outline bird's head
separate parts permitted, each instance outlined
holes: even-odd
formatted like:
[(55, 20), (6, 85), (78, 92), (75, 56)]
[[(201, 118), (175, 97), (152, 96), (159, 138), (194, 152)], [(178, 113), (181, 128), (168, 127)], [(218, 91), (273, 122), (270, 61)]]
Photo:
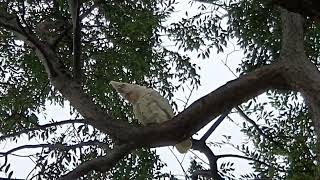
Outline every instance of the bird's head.
[(119, 93), (120, 93), (120, 95), (131, 103), (135, 103), (139, 98), (140, 97), (146, 92), (146, 88), (145, 87), (133, 84), (126, 83), (113, 81), (110, 81), (110, 83), (115, 90)]

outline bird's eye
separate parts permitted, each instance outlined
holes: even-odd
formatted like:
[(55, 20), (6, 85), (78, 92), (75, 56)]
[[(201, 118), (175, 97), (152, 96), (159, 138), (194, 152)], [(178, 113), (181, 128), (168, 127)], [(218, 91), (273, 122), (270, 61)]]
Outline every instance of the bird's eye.
[(125, 97), (126, 99), (130, 99), (130, 97), (131, 93), (125, 93)]
[(118, 91), (123, 92), (124, 92), (125, 88), (125, 85), (121, 85), (118, 87)]

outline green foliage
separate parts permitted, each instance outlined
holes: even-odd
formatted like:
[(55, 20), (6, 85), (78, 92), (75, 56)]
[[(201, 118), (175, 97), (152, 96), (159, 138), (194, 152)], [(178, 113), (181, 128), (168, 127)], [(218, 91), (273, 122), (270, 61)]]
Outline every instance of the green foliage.
[[(247, 111), (256, 117), (259, 122), (263, 121), (261, 128), (266, 135), (265, 137), (261, 137), (261, 136), (252, 125), (244, 124), (243, 131), (251, 137), (255, 145), (259, 157), (262, 161), (273, 165), (273, 167), (279, 170), (275, 170), (269, 167), (263, 167), (260, 165), (256, 165), (256, 168), (262, 171), (262, 175), (267, 175), (281, 179), (304, 179), (308, 177), (315, 177), (316, 171), (316, 166), (314, 163), (316, 159), (315, 150), (316, 152), (316, 138), (310, 115), (307, 110), (306, 106), (301, 101), (301, 97), (295, 93), (280, 94), (273, 92), (269, 92), (269, 101), (262, 103), (255, 103), (249, 107), (246, 107), (251, 111)], [(263, 108), (267, 103), (273, 107)], [(281, 163), (276, 161), (281, 158)]]
[(195, 173), (194, 172), (201, 170), (204, 170), (202, 163), (197, 161), (198, 160), (194, 160), (197, 158), (195, 158), (190, 161), (190, 165), (188, 169), (188, 173), (191, 175)]
[[(158, 89), (165, 96), (172, 100), (174, 92), (187, 85), (197, 87), (200, 83), (196, 65), (191, 63), (189, 57), (182, 55), (175, 51), (169, 50), (161, 46), (161, 33), (167, 32), (162, 23), (172, 13), (174, 1), (155, 0), (151, 1), (144, 0), (124, 1), (114, 0), (108, 1), (91, 0), (83, 1), (80, 14), (86, 17), (82, 20), (81, 39), (81, 55), (84, 65), (82, 71), (82, 85), (86, 92), (96, 103), (118, 120), (129, 120), (134, 122), (131, 109), (112, 89), (108, 83), (112, 80), (137, 83)], [(0, 107), (1, 134), (7, 134), (29, 128), (39, 126), (39, 121), (36, 114), (44, 112), (47, 107), (44, 102), (65, 106), (65, 99), (55, 89), (49, 81), (44, 67), (36, 55), (34, 48), (6, 28), (0, 28), (0, 56), (1, 60), (0, 73), (0, 86), (1, 90)], [(67, 0), (49, 1), (38, 1), (34, 0), (22, 1), (11, 1), (0, 1), (0, 9), (4, 12), (19, 16), (19, 21), (29, 34), (37, 37), (39, 42), (48, 41), (67, 70), (72, 71), (72, 42), (71, 19)], [(34, 155), (37, 160), (37, 166), (34, 173), (39, 173), (38, 177), (51, 179), (60, 176), (84, 161), (106, 154), (105, 147), (95, 145), (67, 150), (45, 148), (41, 153)], [(113, 169), (112, 174), (100, 174), (96, 172), (87, 177), (109, 177), (121, 179), (123, 175), (131, 179), (151, 179), (155, 176), (161, 176), (159, 170), (163, 165), (156, 154), (149, 150), (139, 150), (130, 154)], [(60, 128), (54, 127), (39, 131), (32, 131), (27, 134), (29, 139), (36, 139), (52, 144), (65, 146), (90, 141), (100, 141), (111, 147), (114, 143), (104, 134), (89, 126), (83, 125), (68, 125), (63, 133)], [(75, 109), (71, 109), (70, 114), (79, 117)], [(97, 8), (91, 9), (92, 5)], [(51, 161), (52, 157), (56, 161)]]
[(238, 71), (245, 72), (252, 71), (252, 70), (275, 61), (279, 59), (281, 32), (280, 14), (278, 9), (269, 4), (267, 4), (262, 1), (256, 0), (244, 1), (240, 0), (239, 2), (235, 2), (231, 4), (228, 10), (229, 18), (228, 23), (232, 37), (236, 37), (238, 40), (238, 45), (243, 49), (245, 54), (245, 58), (242, 62), (241, 69)]
[(127, 179), (153, 179), (158, 178), (158, 176), (162, 174), (159, 170), (166, 164), (163, 164), (160, 160), (158, 155), (156, 155), (155, 151), (153, 151), (142, 149), (140, 149), (128, 155), (125, 159), (121, 160), (113, 170), (113, 175), (109, 178), (118, 180)]
[[(253, 0), (223, 1), (207, 1), (207, 3), (193, 5), (198, 7), (198, 12), (194, 15), (190, 16), (186, 13), (187, 17), (178, 22), (173, 23), (170, 29), (170, 37), (175, 40), (179, 40), (177, 45), (185, 51), (190, 51), (194, 50), (198, 52), (198, 57), (209, 58), (210, 48), (215, 47), (218, 52), (223, 52), (225, 46), (232, 43), (235, 39), (237, 44), (244, 52), (245, 57), (237, 70), (238, 74), (244, 74), (263, 66), (279, 60), (280, 56), (281, 42), (281, 24), (279, 8), (272, 5), (270, 1)], [(251, 163), (256, 170), (256, 174), (244, 174), (241, 178), (263, 178), (292, 179), (308, 179), (315, 177), (316, 167), (314, 162), (315, 158), (316, 139), (308, 110), (304, 104), (302, 98), (295, 93), (291, 92), (270, 91), (267, 95), (270, 101), (265, 101), (258, 103), (255, 99), (249, 102), (245, 107), (245, 112), (252, 116), (264, 134), (261, 134), (252, 124), (244, 123), (243, 128), (243, 132), (248, 136), (256, 148), (252, 150), (246, 145), (234, 147), (248, 156), (261, 162)], [(305, 23), (305, 49), (309, 59), (318, 67), (319, 61), (319, 38), (320, 33), (318, 24), (314, 23), (312, 19), (308, 17)]]
[[(252, 112), (256, 118), (254, 120), (259, 122), (263, 121), (263, 125), (259, 127), (267, 135), (264, 137), (251, 125), (245, 125), (243, 131), (253, 140), (258, 154), (262, 161), (273, 165), (273, 167), (264, 167), (260, 164), (255, 167), (262, 177), (276, 177), (279, 179), (313, 179), (310, 177), (315, 177), (316, 170), (315, 159), (316, 139), (311, 119), (306, 107), (302, 102), (302, 98), (295, 93), (274, 91), (267, 94), (270, 101), (261, 103), (253, 102), (254, 106), (247, 107), (248, 113)], [(244, 73), (275, 61), (279, 60), (280, 44), (281, 33), (279, 9), (262, 1), (254, 0), (250, 1), (240, 1), (236, 3), (231, 7), (229, 23), (234, 29), (234, 35), (239, 39), (238, 43), (245, 51), (246, 56), (241, 65), (238, 71)], [(306, 52), (310, 60), (317, 65), (317, 59), (319, 52), (319, 37), (320, 31), (311, 19), (307, 19), (305, 26), (306, 33), (305, 44)]]
[[(170, 40), (176, 41), (176, 45), (181, 49), (185, 51), (192, 51), (196, 50), (199, 56), (197, 57), (208, 58), (210, 53), (212, 49), (216, 49), (218, 53), (219, 52), (223, 52), (224, 47), (227, 45), (227, 41), (229, 38), (229, 32), (224, 27), (223, 16), (218, 12), (223, 9), (224, 5), (218, 6), (213, 6), (201, 4), (197, 6), (199, 12), (194, 15), (189, 15), (187, 10), (186, 13), (186, 17), (182, 18), (179, 22), (173, 22), (168, 30)], [(217, 4), (222, 3), (221, 1), (217, 1)]]

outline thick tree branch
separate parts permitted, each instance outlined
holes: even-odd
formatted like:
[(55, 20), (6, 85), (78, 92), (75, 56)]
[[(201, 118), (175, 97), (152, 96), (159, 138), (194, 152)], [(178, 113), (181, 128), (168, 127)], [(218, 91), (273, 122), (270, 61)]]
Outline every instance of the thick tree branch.
[(1, 27), (6, 29), (12, 31), (18, 35), (23, 35), (25, 31), (24, 31), (19, 27), (18, 22), (18, 17), (15, 15), (9, 14), (5, 12), (0, 12), (0, 25)]
[(304, 61), (307, 61), (304, 50), (304, 24), (305, 20), (303, 19), (301, 15), (294, 13), (288, 12), (287, 10), (281, 9), (282, 34), (281, 49), (280, 56), (282, 61), (286, 61), (289, 65)]
[(141, 146), (157, 146), (173, 144), (191, 136), (199, 130), (213, 119), (227, 110), (244, 102), (251, 98), (256, 96), (270, 89), (288, 89), (286, 83), (283, 79), (282, 74), (283, 65), (280, 63), (273, 64), (275, 65), (266, 66), (232, 81), (229, 82), (212, 92), (196, 101), (186, 109), (171, 120), (157, 126), (153, 126), (137, 128), (133, 127), (129, 133), (133, 134), (129, 137), (134, 137), (134, 141), (138, 141)]
[[(26, 34), (22, 34), (26, 42), (35, 48), (38, 56), (42, 61), (49, 75), (51, 81), (55, 88), (59, 90), (65, 98), (69, 100), (72, 106), (76, 108), (81, 114), (85, 118), (95, 127), (114, 138), (123, 142), (131, 142), (136, 145), (126, 146), (120, 146), (119, 152), (114, 151), (108, 156), (99, 158), (95, 161), (90, 161), (81, 165), (70, 173), (75, 175), (79, 172), (84, 173), (95, 168), (99, 168), (94, 164), (107, 163), (107, 170), (127, 153), (136, 146), (158, 146), (171, 145), (182, 140), (187, 139), (207, 124), (213, 119), (227, 110), (232, 108), (270, 89), (288, 89), (283, 73), (285, 64), (281, 62), (266, 66), (256, 70), (228, 83), (198, 100), (181, 113), (174, 117), (172, 121), (168, 121), (160, 125), (156, 125), (145, 127), (130, 126), (126, 121), (116, 121), (103, 110), (96, 105), (91, 98), (86, 95), (80, 84), (72, 79), (67, 70), (63, 65), (54, 51), (46, 42), (38, 42), (33, 36)], [(0, 25), (7, 25), (0, 20)], [(15, 26), (9, 26), (14, 31)], [(218, 169), (213, 167), (212, 169)]]
[[(27, 43), (27, 44), (36, 49), (36, 53), (42, 61), (44, 65), (49, 76), (56, 76), (58, 72), (54, 69), (57, 69), (57, 65), (60, 68), (64, 66), (61, 63), (57, 62), (53, 62), (50, 60), (57, 60), (55, 59), (50, 59), (50, 56), (54, 56), (55, 54), (53, 50), (51, 48), (48, 42), (42, 42), (30, 33), (26, 33), (26, 32), (25, 28), (21, 25), (18, 18), (14, 15), (8, 14), (5, 12), (1, 12), (0, 17), (0, 26), (9, 30), (16, 34), (18, 38), (19, 38)], [(52, 51), (47, 51), (50, 50)]]
[[(286, 68), (284, 72), (286, 80), (292, 88), (302, 93), (306, 101), (306, 104), (310, 107), (312, 114), (313, 123), (318, 139), (320, 135), (320, 74), (317, 68), (307, 57), (304, 50), (304, 30), (303, 25), (304, 19), (298, 14), (292, 13), (283, 9), (281, 10), (282, 30), (282, 44), (280, 54), (281, 60), (286, 64)], [(320, 145), (318, 142), (317, 154), (318, 164), (320, 161)], [(320, 167), (319, 169), (319, 175), (320, 173)]]
[(141, 127), (131, 126), (125, 121), (116, 121), (94, 103), (91, 98), (87, 96), (80, 85), (71, 78), (55, 53), (46, 43), (39, 44), (35, 39), (30, 36), (26, 36), (26, 39), (37, 49), (37, 53), (46, 68), (52, 83), (62, 94), (64, 97), (70, 101), (72, 106), (76, 108), (93, 126), (108, 134), (112, 137), (122, 141), (133, 141), (142, 146), (152, 146), (171, 145), (191, 136), (217, 116), (229, 109), (246, 101), (251, 98), (256, 96), (264, 92), (269, 89), (280, 88), (287, 88), (282, 76), (283, 64), (280, 63), (264, 67), (241, 77), (228, 83), (209, 94), (198, 100), (177, 116), (172, 121), (168, 121), (159, 126)]
[(110, 169), (115, 166), (115, 164), (131, 151), (131, 150), (135, 148), (133, 144), (124, 144), (119, 146), (118, 146), (113, 149), (105, 156), (99, 157), (85, 162), (80, 165), (76, 168), (59, 179), (60, 180), (66, 180), (77, 179), (82, 176), (85, 175), (91, 171), (94, 170), (102, 172), (108, 171)]

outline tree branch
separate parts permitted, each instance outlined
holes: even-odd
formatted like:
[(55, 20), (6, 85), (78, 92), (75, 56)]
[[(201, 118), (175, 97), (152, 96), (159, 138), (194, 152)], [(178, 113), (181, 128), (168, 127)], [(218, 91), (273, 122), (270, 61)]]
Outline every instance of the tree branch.
[(104, 147), (108, 147), (106, 144), (96, 140), (94, 141), (89, 141), (83, 142), (76, 144), (72, 145), (62, 144), (42, 144), (28, 145), (24, 145), (17, 147), (5, 152), (0, 152), (1, 157), (2, 156), (6, 156), (14, 152), (25, 149), (45, 148), (55, 149), (66, 150), (74, 149), (85, 146), (90, 146), (92, 145)]
[(24, 31), (20, 29), (19, 25), (18, 24), (18, 17), (15, 15), (9, 14), (5, 12), (1, 11), (0, 14), (0, 26), (8, 30), (10, 30), (19, 35), (23, 35), (24, 33)]
[[(116, 121), (102, 109), (93, 102), (92, 97), (88, 97), (78, 82), (74, 81), (68, 73), (68, 71), (63, 65), (54, 51), (47, 43), (38, 42), (30, 35), (23, 34), (27, 43), (36, 48), (37, 55), (42, 61), (49, 75), (51, 81), (55, 88), (57, 88), (65, 98), (69, 100), (72, 106), (76, 108), (84, 118), (88, 119), (90, 124), (114, 138), (123, 142), (130, 142), (139, 147), (154, 147), (170, 145), (174, 144), (190, 137), (216, 117), (227, 110), (232, 108), (270, 89), (289, 89), (283, 76), (284, 64), (278, 63), (260, 68), (237, 79), (229, 82), (212, 92), (196, 101), (181, 113), (174, 117), (172, 121), (168, 121), (160, 125), (153, 125), (146, 127), (130, 126), (126, 120), (120, 121)], [(115, 153), (117, 158), (111, 157), (104, 157), (101, 161), (110, 163), (110, 158), (117, 161), (122, 158), (125, 154)], [(82, 165), (75, 169), (83, 169)], [(0, 24), (3, 23), (0, 18)]]
[(0, 167), (0, 171), (5, 167), (8, 161), (8, 155), (14, 152), (25, 149), (45, 148), (56, 149), (64, 150), (64, 151), (72, 149), (74, 149), (85, 146), (89, 146), (93, 145), (102, 147), (107, 148), (108, 148), (108, 145), (99, 141), (98, 141), (94, 140), (96, 141), (91, 141), (83, 142), (76, 144), (72, 145), (60, 144), (44, 144), (28, 145), (24, 145), (17, 147), (5, 152), (0, 152), (0, 156), (3, 156), (5, 159), (4, 164)]
[(171, 147), (167, 147), (170, 151), (173, 156), (174, 156), (180, 167), (183, 172), (185, 177), (187, 177), (187, 174), (182, 164), (182, 162), (180, 162), (178, 157), (177, 156), (173, 151), (173, 150), (169, 148)]
[(87, 120), (83, 119), (76, 119), (74, 120), (67, 120), (51, 123), (42, 125), (38, 125), (37, 127), (32, 128), (24, 129), (20, 131), (9, 134), (4, 135), (0, 136), (0, 141), (5, 139), (8, 138), (17, 136), (23, 134), (25, 134), (32, 131), (40, 130), (44, 130), (48, 128), (53, 126), (57, 126), (66, 124), (71, 123), (87, 123)]
[(273, 143), (279, 147), (282, 147), (282, 144), (279, 142), (273, 140), (272, 137), (270, 137), (263, 132), (260, 128), (255, 121), (250, 118), (243, 112), (241, 108), (237, 106), (236, 109), (239, 112), (240, 116), (241, 116), (248, 122), (253, 125), (253, 126), (257, 131), (260, 135), (261, 135), (266, 139)]
[(272, 166), (262, 161), (249, 157), (239, 155), (233, 154), (223, 154), (221, 155), (216, 155), (216, 158), (223, 158), (232, 157), (244, 159), (257, 162), (266, 166)]
[[(232, 154), (221, 154), (223, 155), (219, 155), (215, 156), (219, 159), (222, 158), (228, 158), (232, 157), (235, 158), (239, 158), (252, 161), (256, 162), (260, 164), (262, 164), (269, 167), (273, 167), (273, 166), (269, 164), (259, 160), (253, 158), (240, 155)], [(283, 172), (287, 172), (283, 169), (281, 169), (274, 167), (277, 170)]]
[(281, 49), (280, 56), (280, 60), (288, 62), (289, 67), (299, 62), (308, 61), (304, 51), (304, 26), (305, 20), (301, 15), (294, 13), (288, 12), (288, 11), (284, 9), (280, 9), (281, 11), (281, 16), (282, 34)]
[(30, 34), (23, 33), (22, 27), (16, 27), (13, 22), (7, 20), (8, 17), (13, 18), (9, 15), (0, 17), (0, 26), (5, 27), (14, 32), (19, 34), (24, 41), (29, 45), (35, 48), (37, 55), (42, 62), (49, 76), (50, 80), (55, 88), (58, 89), (63, 96), (70, 101), (71, 105), (76, 108), (81, 115), (86, 118), (91, 125), (99, 129), (109, 135), (113, 138), (117, 140), (127, 141), (131, 141), (132, 137), (127, 133), (130, 126), (127, 120), (121, 121), (116, 121), (108, 114), (101, 108), (93, 102), (93, 98), (88, 96), (84, 91), (79, 83), (72, 78), (69, 72), (61, 61), (56, 53), (51, 47), (49, 43), (47, 42), (40, 41)]
[[(312, 120), (318, 139), (320, 136), (320, 98), (319, 94), (320, 90), (320, 75), (319, 71), (315, 65), (309, 60), (305, 52), (304, 45), (304, 19), (298, 14), (292, 13), (285, 10), (281, 8), (282, 32), (282, 44), (280, 53), (281, 61), (287, 64), (285, 74), (286, 80), (293, 89), (301, 92), (305, 99), (306, 103), (309, 107), (312, 114)], [(320, 144), (318, 142), (316, 150), (317, 158), (318, 163), (320, 163)], [(320, 166), (317, 173), (320, 175)]]
[(170, 145), (183, 140), (191, 136), (217, 116), (229, 109), (242, 103), (253, 97), (254, 97), (270, 89), (288, 89), (288, 87), (282, 76), (283, 64), (279, 63), (274, 63), (276, 64), (263, 67), (252, 72), (242, 76), (235, 80), (229, 82), (212, 92), (196, 101), (170, 121), (165, 122), (160, 125), (154, 125), (139, 128), (133, 127), (129, 134), (132, 133), (129, 137), (135, 137), (132, 139), (142, 146), (153, 146), (151, 147)]
[(93, 170), (103, 172), (107, 171), (113, 167), (114, 167), (116, 163), (131, 151), (131, 150), (135, 148), (136, 147), (132, 144), (125, 144), (118, 146), (113, 149), (105, 156), (98, 157), (94, 159), (84, 162), (73, 170), (60, 178), (58, 179), (60, 180), (64, 180), (77, 179)]
[(158, 146), (171, 145), (177, 142), (181, 141), (190, 137), (217, 116), (229, 109), (246, 101), (251, 98), (256, 96), (270, 89), (278, 88), (279, 89), (288, 88), (282, 75), (284, 65), (280, 63), (263, 67), (228, 83), (198, 100), (181, 113), (176, 116), (172, 121), (168, 121), (160, 125), (155, 125), (147, 127), (130, 126), (126, 120), (120, 121), (116, 121), (103, 110), (96, 105), (91, 98), (86, 95), (81, 86), (69, 76), (68, 72), (61, 63), (55, 52), (45, 43), (40, 44), (29, 36), (27, 36), (28, 41), (30, 39), (32, 45), (37, 49), (37, 53), (45, 66), (53, 85), (61, 92), (64, 97), (70, 101), (71, 105), (77, 109), (84, 118), (88, 119), (90, 124), (114, 138), (123, 142), (133, 141), (140, 146)]
[(230, 112), (230, 110), (227, 111), (220, 116), (213, 124), (208, 130), (201, 138), (200, 141), (204, 141), (205, 142), (212, 133), (221, 123)]
[(218, 159), (211, 150), (205, 143), (204, 141), (203, 141), (192, 139), (192, 149), (200, 151), (200, 152), (205, 154), (209, 162), (210, 168), (210, 176), (216, 180), (223, 180), (223, 179), (219, 173), (217, 165), (217, 161)]
[(80, 1), (78, 0), (68, 0), (69, 7), (71, 14), (73, 26), (73, 78), (78, 81), (81, 81), (81, 71), (82, 67), (81, 52), (81, 20), (79, 16), (80, 16)]

